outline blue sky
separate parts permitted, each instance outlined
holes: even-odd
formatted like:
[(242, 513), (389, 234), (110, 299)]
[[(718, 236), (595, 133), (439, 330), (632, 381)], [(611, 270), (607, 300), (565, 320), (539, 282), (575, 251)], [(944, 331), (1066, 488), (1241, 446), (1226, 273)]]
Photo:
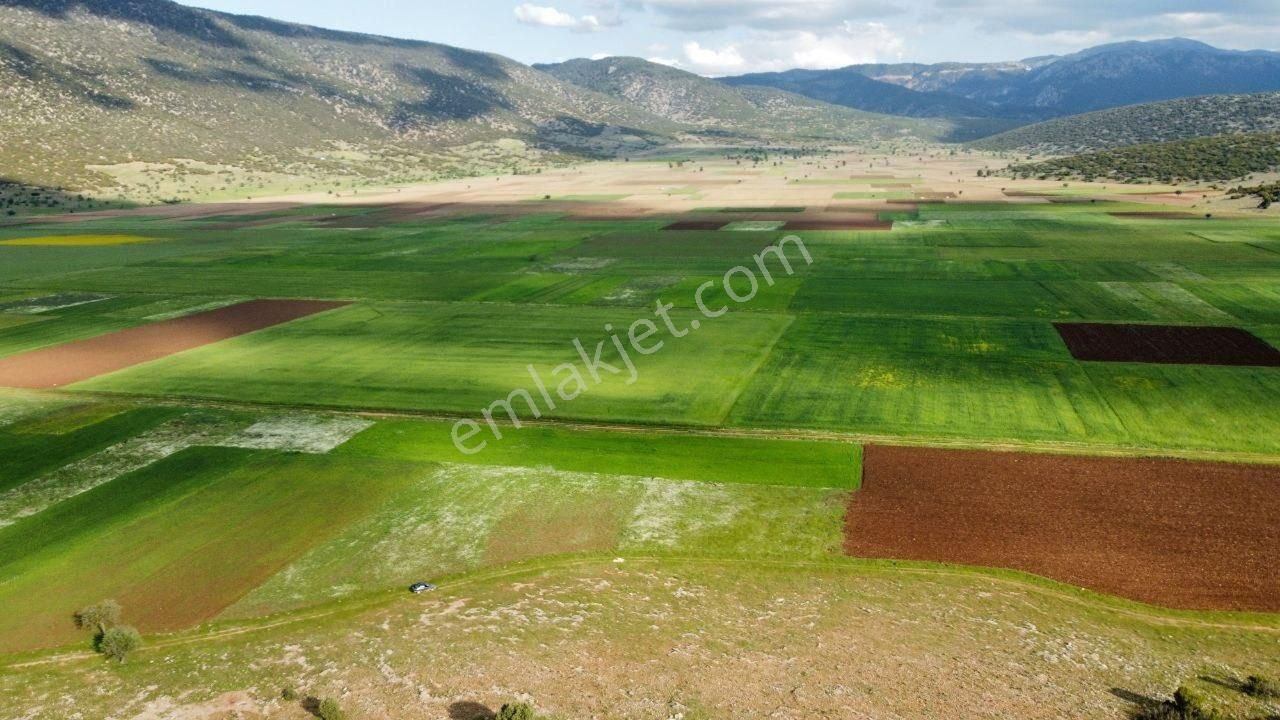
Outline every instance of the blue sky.
[(433, 0), (366, 0), (359, 4), (335, 0), (191, 0), (189, 4), (244, 14), (254, 14), (331, 28), (434, 41), (507, 55), (523, 62), (553, 62), (576, 57), (631, 55), (663, 62), (709, 76), (799, 67), (826, 68), (865, 62), (996, 61), (1067, 52), (1118, 40), (1183, 36), (1234, 49), (1280, 49), (1280, 0), (769, 0), (470, 0), (462, 3)]

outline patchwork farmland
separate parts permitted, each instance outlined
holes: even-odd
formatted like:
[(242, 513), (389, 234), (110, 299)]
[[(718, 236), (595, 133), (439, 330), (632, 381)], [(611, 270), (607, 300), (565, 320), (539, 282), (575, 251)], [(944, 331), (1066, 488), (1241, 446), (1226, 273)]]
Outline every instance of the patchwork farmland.
[[(1187, 672), (1186, 639), (1210, 672), (1280, 672), (1276, 659), (1280, 370), (1280, 221), (1219, 210), (1210, 221), (1157, 194), (975, 176), (989, 157), (847, 155), (858, 174), (831, 158), (797, 157), (752, 176), (732, 159), (608, 163), (489, 182), (457, 181), (358, 199), (304, 196), (237, 205), (170, 207), (0, 221), (0, 600), (0, 690), (20, 703), (69, 716), (137, 715), (181, 705), (285, 718), (281, 687), (325, 687), (374, 718), (400, 700), (442, 716), (482, 683), (520, 694), (575, 687), (555, 700), (566, 717), (610, 714), (595, 683), (621, 683), (653, 651), (689, 664), (619, 700), (621, 717), (672, 716), (637, 699), (662, 692), (723, 708), (736, 676), (760, 671), (736, 660), (780, 642), (824, 678), (844, 669), (852, 643), (882, 654), (905, 641), (901, 626), (925, 622), (942, 645), (921, 651), (931, 658), (959, 657), (957, 694), (994, 658), (1014, 653), (997, 717), (1071, 717), (1084, 695), (1090, 715), (1123, 712), (1127, 701), (1105, 687), (1151, 692)], [(93, 662), (71, 613), (110, 597), (148, 642), (124, 670), (48, 671)], [(894, 693), (939, 672), (940, 660), (891, 672)], [(740, 648), (699, 634), (699, 623), (738, 628)], [(403, 591), (413, 581), (439, 583), (439, 594), (425, 601)], [(428, 687), (418, 674), (427, 663), (457, 674)], [(623, 346), (645, 320), (650, 353)], [(363, 671), (332, 671), (336, 656), (361, 659)], [(200, 694), (173, 700), (197, 675), (209, 678)], [(677, 606), (726, 607), (715, 620)], [(801, 683), (795, 667), (768, 666), (777, 677)], [(921, 714), (915, 699), (894, 703), (902, 717)], [(68, 690), (80, 682), (102, 683), (101, 696)], [(458, 443), (460, 423), (471, 422), (471, 448)], [(520, 631), (493, 634), (516, 616)], [(762, 690), (750, 712), (771, 706)]]

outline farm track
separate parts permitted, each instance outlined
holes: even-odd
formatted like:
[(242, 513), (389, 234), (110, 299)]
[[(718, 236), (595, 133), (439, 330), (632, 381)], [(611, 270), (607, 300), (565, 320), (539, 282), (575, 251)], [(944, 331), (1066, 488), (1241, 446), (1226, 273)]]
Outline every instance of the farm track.
[[(539, 573), (607, 563), (614, 557), (629, 563), (755, 568), (759, 569), (853, 573), (883, 572), (921, 577), (969, 577), (1074, 605), (1090, 611), (1112, 613), (1134, 621), (1165, 627), (1265, 633), (1280, 637), (1280, 615), (1275, 623), (1257, 622), (1265, 613), (1240, 613), (1240, 621), (1233, 622), (1225, 612), (1222, 618), (1195, 617), (1192, 611), (1159, 608), (1070, 587), (1052, 580), (1019, 572), (971, 567), (861, 559), (837, 561), (772, 560), (686, 556), (666, 556), (612, 554), (564, 557), (485, 570), (438, 582), (439, 591), (457, 591), (477, 584)], [(369, 611), (407, 599), (402, 590), (397, 589), (236, 625), (214, 629), (185, 631), (167, 636), (154, 636), (139, 652), (144, 654), (166, 649), (206, 643)], [(67, 652), (63, 649), (41, 657), (21, 657), (9, 662), (0, 659), (0, 672), (73, 663), (98, 658), (98, 654), (88, 651)]]

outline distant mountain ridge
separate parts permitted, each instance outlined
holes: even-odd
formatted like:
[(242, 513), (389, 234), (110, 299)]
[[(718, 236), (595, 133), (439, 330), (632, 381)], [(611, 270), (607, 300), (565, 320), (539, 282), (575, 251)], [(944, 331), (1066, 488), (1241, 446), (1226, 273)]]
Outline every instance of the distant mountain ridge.
[[(1114, 107), (1211, 94), (1245, 94), (1280, 90), (1280, 52), (1223, 50), (1197, 41), (1177, 38), (1167, 40), (1122, 42), (1091, 48), (1071, 55), (1042, 57), (1002, 63), (880, 64), (856, 65), (841, 69), (790, 74), (786, 89), (800, 94), (863, 109), (877, 106), (887, 95), (881, 88), (847, 82), (850, 75), (859, 74), (877, 81), (928, 95), (943, 108), (947, 97), (960, 98), (987, 108), (988, 115), (1011, 119), (1048, 119)], [(759, 82), (760, 75), (724, 79), (727, 83)], [(842, 98), (839, 88), (844, 82), (847, 89)]]
[(633, 57), (611, 57), (597, 60), (576, 59), (561, 63), (532, 66), (567, 83), (622, 101), (673, 122), (722, 131), (763, 133), (781, 137), (812, 138), (853, 138), (878, 126), (896, 126), (904, 130), (926, 126), (906, 120), (894, 120), (769, 87), (735, 87), (672, 67)]
[(794, 70), (770, 73), (759, 73), (723, 78), (721, 82), (734, 87), (751, 86), (768, 86), (828, 102), (873, 112), (914, 117), (966, 117), (981, 118), (998, 116), (998, 110), (994, 105), (952, 94), (934, 91), (920, 91), (903, 86), (874, 79), (854, 68), (847, 68), (842, 70)]
[[(223, 193), (248, 195), (282, 175), (315, 179), (320, 189), (355, 180), (412, 182), (515, 167), (568, 154), (578, 157), (609, 156), (681, 140), (760, 141), (787, 140), (759, 122), (742, 122), (730, 129), (672, 119), (626, 101), (570, 83), (502, 56), (427, 42), (371, 36), (191, 8), (165, 0), (0, 0), (0, 180), (81, 190), (112, 186), (124, 178), (155, 202), (172, 186), (216, 185)], [(907, 120), (874, 117), (800, 98), (765, 97), (747, 92), (742, 101), (755, 105), (755, 120), (771, 116), (777, 129), (787, 117), (798, 138), (897, 137), (930, 128)], [(223, 185), (208, 179), (211, 174), (226, 174)]]
[(1245, 95), (1214, 95), (1127, 106), (1061, 118), (1016, 129), (976, 141), (972, 145), (975, 149), (1058, 155), (1084, 153), (1130, 146), (1222, 135), (1280, 132), (1280, 91)]

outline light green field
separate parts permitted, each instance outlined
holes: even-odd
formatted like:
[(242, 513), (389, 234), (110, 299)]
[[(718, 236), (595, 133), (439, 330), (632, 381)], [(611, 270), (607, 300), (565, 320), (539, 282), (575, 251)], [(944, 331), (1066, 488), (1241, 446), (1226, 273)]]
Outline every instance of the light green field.
[[(582, 363), (573, 343), (576, 337), (594, 360), (595, 348), (608, 337), (604, 326), (629, 327), (631, 314), (603, 309), (469, 304), (419, 305), (377, 303), (355, 306), (235, 339), (80, 384), (86, 390), (242, 400), (248, 390), (257, 402), (447, 411), (474, 415), (518, 388), (536, 388), (527, 367), (533, 365), (551, 388), (558, 382), (553, 370), (562, 363)], [(588, 391), (572, 402), (565, 402), (546, 416), (643, 422), (719, 424), (749, 376), (790, 321), (788, 317), (759, 314), (728, 315), (680, 339), (668, 338), (668, 347), (654, 355), (636, 358), (637, 382), (627, 385), (629, 374), (603, 376), (599, 386), (587, 375)], [(678, 326), (687, 327), (694, 317), (688, 311), (671, 313)], [(601, 359), (625, 367), (609, 343)], [(315, 393), (317, 382), (325, 388), (322, 397)], [(306, 375), (298, 375), (299, 362), (306, 365)]]
[(627, 433), (535, 427), (513, 431), (477, 455), (465, 456), (453, 446), (450, 423), (387, 420), (366, 431), (339, 449), (339, 454), (431, 462), (455, 462), (536, 468), (549, 467), (558, 470), (713, 482), (852, 489), (860, 476), (860, 447), (839, 443), (704, 436), (648, 432)]

